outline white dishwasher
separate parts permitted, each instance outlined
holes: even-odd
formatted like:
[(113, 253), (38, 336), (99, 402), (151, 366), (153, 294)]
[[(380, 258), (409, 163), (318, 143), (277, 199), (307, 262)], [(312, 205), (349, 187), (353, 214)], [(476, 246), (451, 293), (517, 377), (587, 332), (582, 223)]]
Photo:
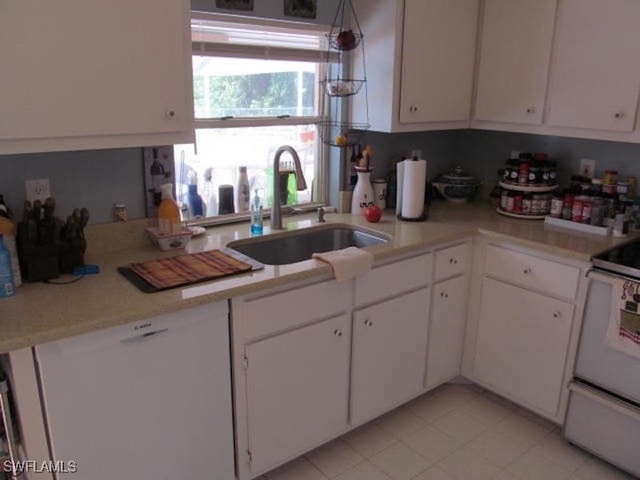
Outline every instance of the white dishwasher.
[(35, 352), (40, 377), (42, 399), (53, 462), (58, 462), (57, 479), (111, 480), (115, 478), (142, 480), (196, 479), (231, 480), (235, 478), (232, 419), (228, 313), (227, 302), (218, 302), (37, 346)]

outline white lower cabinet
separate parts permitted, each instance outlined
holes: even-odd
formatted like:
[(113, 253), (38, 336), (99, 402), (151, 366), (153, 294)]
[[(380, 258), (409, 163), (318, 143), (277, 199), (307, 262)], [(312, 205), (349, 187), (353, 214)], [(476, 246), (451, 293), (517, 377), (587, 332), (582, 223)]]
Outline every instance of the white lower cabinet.
[(344, 432), (347, 427), (348, 406), (350, 331), (349, 316), (345, 314), (251, 344), (246, 346), (247, 430), (252, 472), (262, 471), (282, 460), (303, 452)]
[(556, 415), (563, 383), (564, 371), (572, 324), (574, 305), (489, 278), (484, 278), (483, 284), (474, 369), (476, 377), (497, 391), (550, 416)]
[(493, 244), (480, 240), (474, 253), (474, 270), (472, 274), (471, 292), (462, 371), (463, 375), (491, 390), (557, 423), (563, 423), (568, 399), (568, 383), (571, 379), (586, 289), (586, 273), (591, 263), (562, 258), (511, 244)]
[(419, 394), (423, 387), (429, 307), (429, 288), (427, 287), (382, 303), (356, 311), (353, 315), (353, 336), (351, 390), (351, 425), (357, 426), (395, 407)]
[(459, 375), (460, 371), (463, 342), (466, 320), (468, 284), (468, 276), (459, 276), (435, 284), (432, 288), (433, 292), (429, 331), (426, 382), (426, 388), (433, 388)]

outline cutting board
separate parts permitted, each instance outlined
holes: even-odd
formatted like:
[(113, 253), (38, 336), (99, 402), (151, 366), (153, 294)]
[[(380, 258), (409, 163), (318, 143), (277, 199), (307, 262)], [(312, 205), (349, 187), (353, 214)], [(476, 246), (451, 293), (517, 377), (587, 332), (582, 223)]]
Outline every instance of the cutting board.
[(142, 291), (146, 293), (150, 293), (188, 285), (247, 272), (264, 268), (262, 264), (232, 250), (226, 249), (216, 249), (209, 251), (191, 254), (187, 254), (130, 264), (117, 269), (120, 273)]

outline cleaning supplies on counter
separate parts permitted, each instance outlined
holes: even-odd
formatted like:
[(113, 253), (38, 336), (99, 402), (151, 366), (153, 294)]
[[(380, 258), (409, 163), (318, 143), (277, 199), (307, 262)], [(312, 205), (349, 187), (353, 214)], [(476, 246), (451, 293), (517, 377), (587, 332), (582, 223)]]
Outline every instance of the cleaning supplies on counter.
[(204, 176), (205, 183), (204, 192), (206, 204), (206, 216), (210, 217), (218, 215), (218, 204), (214, 186), (213, 183), (213, 170), (210, 166), (209, 168), (205, 169)]
[(250, 208), (250, 186), (246, 166), (239, 166), (239, 174), (237, 182), (236, 195), (236, 211), (239, 212), (248, 211)]
[(12, 296), (15, 292), (15, 287), (10, 253), (6, 248), (3, 241), (3, 235), (0, 235), (0, 298)]
[(263, 208), (261, 200), (258, 193), (258, 189), (256, 189), (252, 204), (251, 205), (251, 220), (250, 229), (252, 235), (261, 235), (263, 232)]
[(205, 212), (205, 206), (202, 197), (198, 194), (197, 175), (192, 171), (189, 176), (189, 182), (188, 189), (187, 200), (189, 211), (190, 218), (199, 218), (204, 216)]
[(162, 200), (158, 208), (158, 227), (160, 231), (167, 234), (178, 233), (183, 229), (181, 221), (180, 210), (173, 196), (173, 185), (170, 183), (161, 184)]
[[(22, 282), (19, 259), (17, 251), (16, 236), (16, 225), (10, 218), (2, 215), (0, 211), (0, 235), (4, 235), (4, 244), (10, 255), (13, 275), (14, 286), (17, 287), (21, 286)], [(11, 212), (8, 209), (7, 212)]]

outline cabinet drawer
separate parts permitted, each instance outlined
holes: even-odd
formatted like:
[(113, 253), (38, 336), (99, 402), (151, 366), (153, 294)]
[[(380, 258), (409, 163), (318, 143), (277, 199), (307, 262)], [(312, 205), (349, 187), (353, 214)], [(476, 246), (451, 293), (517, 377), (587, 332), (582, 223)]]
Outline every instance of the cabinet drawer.
[(466, 243), (442, 249), (435, 252), (435, 282), (445, 278), (463, 273), (466, 269), (468, 265), (468, 257), (469, 247), (467, 243)]
[(503, 280), (519, 284), (531, 288), (570, 299), (574, 299), (576, 294), (579, 280), (580, 270), (576, 267), (547, 260), (534, 256), (491, 245), (487, 245), (485, 260), (485, 273)]
[(351, 288), (349, 284), (339, 284), (334, 280), (279, 292), (259, 298), (250, 298), (233, 299), (232, 304), (233, 319), (244, 320), (245, 329), (244, 334), (246, 341), (291, 329), (346, 312), (350, 308), (351, 298)]
[(375, 268), (363, 276), (356, 279), (355, 286), (355, 304), (360, 305), (392, 297), (426, 285), (430, 282), (433, 259), (432, 253), (410, 258)]

